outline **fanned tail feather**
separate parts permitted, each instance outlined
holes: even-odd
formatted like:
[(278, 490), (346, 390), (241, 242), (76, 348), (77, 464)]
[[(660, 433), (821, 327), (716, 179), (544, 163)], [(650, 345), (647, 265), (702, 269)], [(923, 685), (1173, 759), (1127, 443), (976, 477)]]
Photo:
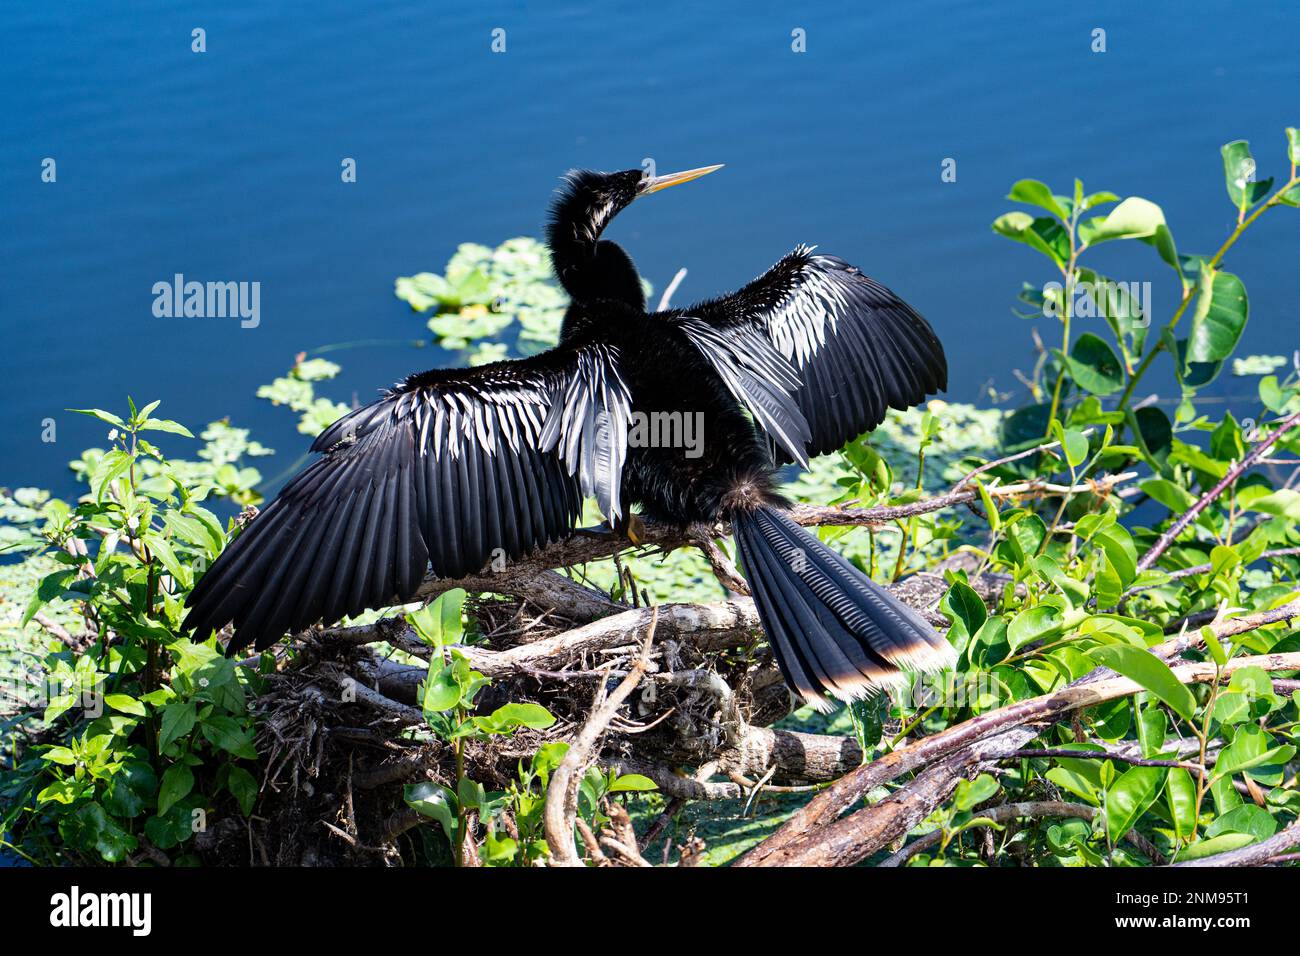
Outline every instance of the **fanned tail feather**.
[(831, 707), (830, 696), (848, 702), (901, 684), (909, 671), (929, 672), (951, 666), (956, 659), (951, 646), (916, 613), (795, 522), (780, 508), (764, 505), (737, 510), (731, 518), (747, 580), (778, 663), (789, 685), (819, 710)]

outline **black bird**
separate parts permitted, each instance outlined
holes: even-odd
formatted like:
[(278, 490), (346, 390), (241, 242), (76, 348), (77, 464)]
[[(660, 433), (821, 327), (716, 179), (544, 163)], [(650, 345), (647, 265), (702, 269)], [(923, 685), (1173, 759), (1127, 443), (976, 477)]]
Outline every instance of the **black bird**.
[[(427, 570), (447, 578), (480, 571), (500, 548), (512, 560), (572, 533), (585, 496), (593, 496), (613, 525), (626, 528), (633, 503), (648, 517), (677, 524), (730, 521), (747, 578), (777, 661), (789, 685), (811, 704), (828, 708), (829, 698), (852, 699), (900, 681), (903, 671), (937, 669), (952, 660), (951, 648), (921, 617), (792, 520), (774, 479), (779, 465), (832, 451), (883, 421), (888, 408), (907, 409), (947, 386), (944, 350), (927, 322), (892, 292), (844, 261), (801, 245), (757, 279), (728, 296), (649, 314), (637, 270), (625, 250), (600, 236), (612, 219), (635, 199), (713, 172), (717, 166), (650, 178), (638, 171), (569, 173), (553, 203), (547, 234), (556, 275), (571, 298), (558, 346), (534, 357), (470, 368), (419, 372), (323, 431), (311, 448), (323, 456), (297, 475), (230, 545), (190, 593), (186, 622), (200, 637), (234, 623), (228, 651), (271, 645), (289, 630), (411, 600)], [(703, 446), (693, 451), (628, 440), (640, 417), (658, 413), (702, 415)]]

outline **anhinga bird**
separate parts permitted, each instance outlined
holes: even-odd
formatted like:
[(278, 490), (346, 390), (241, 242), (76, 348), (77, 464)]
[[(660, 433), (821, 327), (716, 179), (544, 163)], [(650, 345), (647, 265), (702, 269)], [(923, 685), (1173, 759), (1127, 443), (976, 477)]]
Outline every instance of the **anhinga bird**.
[[(939, 668), (951, 660), (951, 647), (913, 611), (792, 520), (775, 484), (777, 466), (832, 451), (883, 421), (888, 408), (906, 409), (946, 386), (946, 358), (929, 324), (897, 296), (846, 262), (801, 246), (732, 295), (649, 314), (637, 271), (625, 250), (600, 235), (614, 217), (637, 198), (714, 171), (709, 167), (650, 178), (639, 171), (570, 173), (553, 203), (547, 235), (557, 277), (571, 298), (558, 346), (534, 357), (471, 368), (420, 372), (327, 428), (311, 447), (323, 456), (297, 475), (229, 546), (191, 592), (186, 625), (201, 635), (234, 623), (229, 649), (264, 648), (292, 630), (411, 600), (427, 571), (445, 578), (481, 571), (499, 547), (512, 560), (572, 533), (585, 496), (594, 496), (613, 526), (625, 523), (634, 502), (650, 518), (682, 525), (728, 521), (771, 648), (789, 685), (815, 706), (857, 697), (900, 680), (904, 670)], [(628, 443), (633, 417), (662, 412), (703, 415), (703, 453)]]

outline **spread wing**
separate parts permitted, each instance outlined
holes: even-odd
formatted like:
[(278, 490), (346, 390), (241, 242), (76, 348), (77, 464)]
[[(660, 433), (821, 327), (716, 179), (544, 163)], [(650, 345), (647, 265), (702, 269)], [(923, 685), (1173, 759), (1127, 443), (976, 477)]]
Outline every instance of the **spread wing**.
[(579, 516), (583, 493), (594, 494), (607, 514), (615, 515), (631, 403), (612, 347), (597, 344), (555, 349), (529, 359), (464, 370), (436, 370), (412, 376), (379, 400), (340, 419), (318, 437), (312, 448), (324, 455), (292, 479), (220, 556), (189, 595), (186, 623), (202, 636), (233, 621), (236, 634), (229, 649), (268, 646), (289, 630), (411, 600), (429, 567), (438, 576), (455, 577), (481, 570), (498, 552), (515, 559), (568, 534)]
[(942, 346), (926, 320), (888, 289), (837, 257), (814, 254), (811, 248), (800, 246), (760, 277), (730, 295), (689, 306), (680, 311), (725, 334), (759, 333), (793, 366), (799, 382), (792, 395), (812, 434), (805, 448), (810, 456), (829, 452), (882, 423), (888, 408), (907, 409), (947, 386), (947, 364)]
[(734, 398), (748, 409), (756, 422), (791, 458), (806, 467), (808, 463), (805, 450), (811, 437), (808, 423), (793, 397), (801, 385), (798, 373), (788, 360), (778, 352), (767, 338), (744, 325), (721, 329), (693, 316), (686, 315), (675, 318), (675, 324), (711, 365)]

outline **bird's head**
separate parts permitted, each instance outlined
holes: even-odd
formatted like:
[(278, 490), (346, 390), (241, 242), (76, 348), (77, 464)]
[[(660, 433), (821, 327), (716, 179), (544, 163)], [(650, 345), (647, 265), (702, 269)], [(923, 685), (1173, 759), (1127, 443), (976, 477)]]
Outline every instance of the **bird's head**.
[(600, 239), (601, 233), (616, 215), (638, 198), (658, 192), (668, 187), (696, 179), (722, 167), (715, 165), (659, 176), (649, 176), (641, 169), (607, 172), (575, 170), (567, 174), (551, 206), (547, 235), (558, 279), (574, 299), (598, 297), (628, 297), (609, 294), (611, 288), (622, 289), (629, 271), (638, 291), (635, 297), (640, 298), (639, 280), (627, 254), (612, 242)]

